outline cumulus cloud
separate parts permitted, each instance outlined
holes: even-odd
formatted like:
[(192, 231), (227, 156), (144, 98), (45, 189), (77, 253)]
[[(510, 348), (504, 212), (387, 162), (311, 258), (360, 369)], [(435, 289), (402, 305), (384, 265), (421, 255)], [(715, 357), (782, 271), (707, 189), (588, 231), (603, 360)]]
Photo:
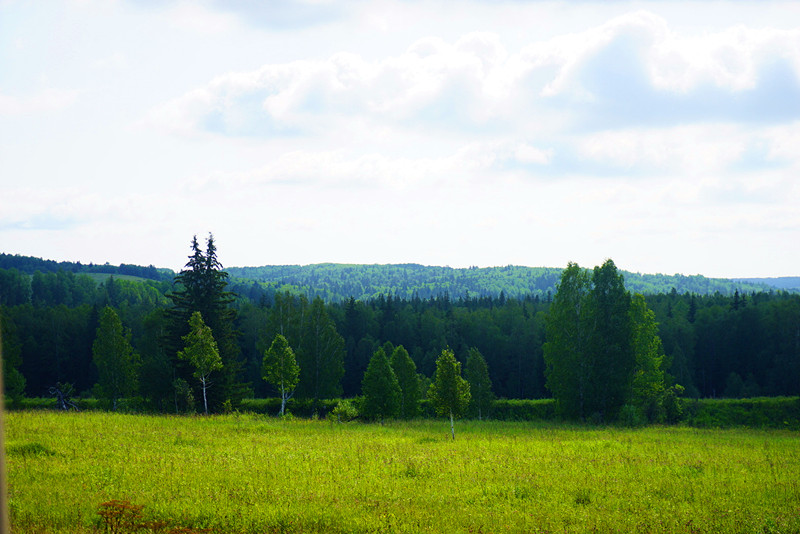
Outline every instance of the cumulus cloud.
[(452, 43), (433, 37), (414, 42), (403, 54), (373, 61), (348, 53), (335, 53), (326, 60), (270, 64), (256, 71), (225, 74), (151, 112), (150, 121), (177, 132), (203, 131), (226, 135), (263, 136), (313, 134), (326, 129), (339, 117), (358, 118), (373, 124), (458, 130), (467, 128), (518, 127), (526, 121), (534, 121), (555, 108), (563, 114), (559, 128), (577, 123), (589, 129), (697, 121), (726, 121), (780, 122), (800, 116), (800, 32), (738, 27), (703, 36), (675, 34), (663, 19), (644, 11), (620, 17), (581, 33), (563, 35), (509, 52), (495, 33), (470, 33)]

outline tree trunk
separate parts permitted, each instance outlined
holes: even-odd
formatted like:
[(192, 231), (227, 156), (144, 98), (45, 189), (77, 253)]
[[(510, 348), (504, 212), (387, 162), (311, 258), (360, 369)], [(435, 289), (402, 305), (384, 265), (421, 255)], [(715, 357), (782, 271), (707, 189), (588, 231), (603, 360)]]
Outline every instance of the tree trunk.
[(206, 390), (207, 388), (206, 381), (205, 379), (201, 379), (203, 395), (205, 416), (206, 415), (208, 415), (207, 400)]
[(454, 426), (454, 422), (453, 413), (451, 409), (450, 414), (451, 433), (453, 441), (455, 439)]
[(281, 404), (280, 415), (281, 417), (285, 415), (286, 396), (286, 392), (282, 385), (281, 387), (281, 398), (282, 402)]

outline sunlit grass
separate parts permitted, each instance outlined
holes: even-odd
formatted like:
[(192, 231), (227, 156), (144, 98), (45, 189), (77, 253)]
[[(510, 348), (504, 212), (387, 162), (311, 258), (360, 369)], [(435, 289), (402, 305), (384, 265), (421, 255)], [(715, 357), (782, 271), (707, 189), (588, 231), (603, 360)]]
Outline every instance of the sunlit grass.
[(15, 532), (88, 532), (98, 528), (97, 504), (116, 498), (144, 505), (144, 517), (170, 520), (174, 525), (237, 533), (286, 532), (685, 532), (800, 532), (800, 436), (786, 431), (701, 430), (688, 428), (598, 429), (549, 424), (474, 422), (458, 424), (455, 441), (450, 440), (448, 424), (436, 421), (371, 425), (302, 420), (282, 421), (262, 416), (239, 415), (190, 418), (92, 413), (15, 412), (7, 416), (7, 442), (11, 516)]

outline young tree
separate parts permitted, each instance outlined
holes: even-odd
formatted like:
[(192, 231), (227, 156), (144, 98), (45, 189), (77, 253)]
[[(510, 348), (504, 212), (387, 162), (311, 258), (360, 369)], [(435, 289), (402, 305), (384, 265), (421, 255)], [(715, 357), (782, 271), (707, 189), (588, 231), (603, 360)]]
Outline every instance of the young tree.
[(111, 307), (106, 306), (102, 311), (92, 349), (93, 360), (98, 370), (98, 382), (97, 386), (100, 396), (112, 401), (112, 409), (116, 411), (119, 398), (134, 394), (138, 385), (138, 370), (141, 364), (139, 356), (133, 349), (130, 343), (130, 332), (124, 330), (118, 315)]
[(483, 414), (487, 414), (494, 398), (492, 387), (487, 364), (483, 356), (478, 349), (473, 347), (469, 350), (464, 372), (465, 378), (470, 386), (470, 390), (471, 398), (469, 406), (471, 413), (477, 413), (479, 421)]
[(633, 348), (635, 356), (635, 366), (632, 379), (630, 401), (635, 406), (652, 422), (657, 422), (663, 419), (665, 387), (664, 357), (661, 339), (658, 335), (658, 325), (655, 320), (655, 313), (647, 307), (644, 297), (640, 294), (635, 294), (632, 299), (630, 312), (633, 331)]
[(375, 352), (368, 365), (362, 381), (362, 392), (364, 396), (362, 415), (369, 419), (380, 419), (396, 417), (400, 411), (401, 389), (396, 376), (383, 349), (379, 348)]
[(454, 424), (454, 418), (461, 415), (470, 401), (470, 386), (461, 376), (461, 364), (456, 359), (453, 352), (448, 349), (444, 349), (436, 361), (436, 369), (433, 380), (428, 393), (428, 397), (434, 407), (437, 414), (444, 416), (449, 415), (451, 427), (452, 439), (455, 439)]
[(391, 366), (397, 378), (401, 391), (400, 411), (399, 413), (400, 417), (407, 419), (415, 417), (419, 411), (420, 392), (419, 381), (415, 364), (404, 347), (400, 345), (394, 349), (391, 358)]
[(298, 382), (300, 369), (295, 358), (294, 352), (283, 335), (277, 333), (269, 348), (265, 352), (262, 367), (262, 375), (265, 381), (277, 388), (281, 396), (281, 404), (280, 415), (284, 416), (286, 403), (293, 395)]
[(219, 353), (218, 347), (211, 330), (204, 322), (200, 312), (194, 312), (189, 320), (190, 332), (182, 338), (185, 344), (184, 350), (178, 352), (178, 357), (188, 361), (194, 369), (193, 376), (200, 381), (204, 403), (204, 412), (208, 414), (207, 390), (211, 384), (210, 377), (213, 372), (223, 368), (223, 363)]

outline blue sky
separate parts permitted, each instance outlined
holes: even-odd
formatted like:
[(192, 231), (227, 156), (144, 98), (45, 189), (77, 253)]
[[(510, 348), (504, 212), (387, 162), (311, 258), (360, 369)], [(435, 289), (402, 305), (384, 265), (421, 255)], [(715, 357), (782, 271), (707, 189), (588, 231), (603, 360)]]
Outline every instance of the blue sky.
[(625, 270), (729, 277), (799, 275), (800, 261), (800, 2), (769, 2), (323, 1), (67, 1), (31, 2), (0, 0), (0, 251), (70, 261), (150, 264), (178, 269), (185, 263), (191, 236), (214, 232), (223, 265), (411, 262), (459, 267), (504, 265), (563, 266), (570, 260), (590, 267), (610, 258)]

